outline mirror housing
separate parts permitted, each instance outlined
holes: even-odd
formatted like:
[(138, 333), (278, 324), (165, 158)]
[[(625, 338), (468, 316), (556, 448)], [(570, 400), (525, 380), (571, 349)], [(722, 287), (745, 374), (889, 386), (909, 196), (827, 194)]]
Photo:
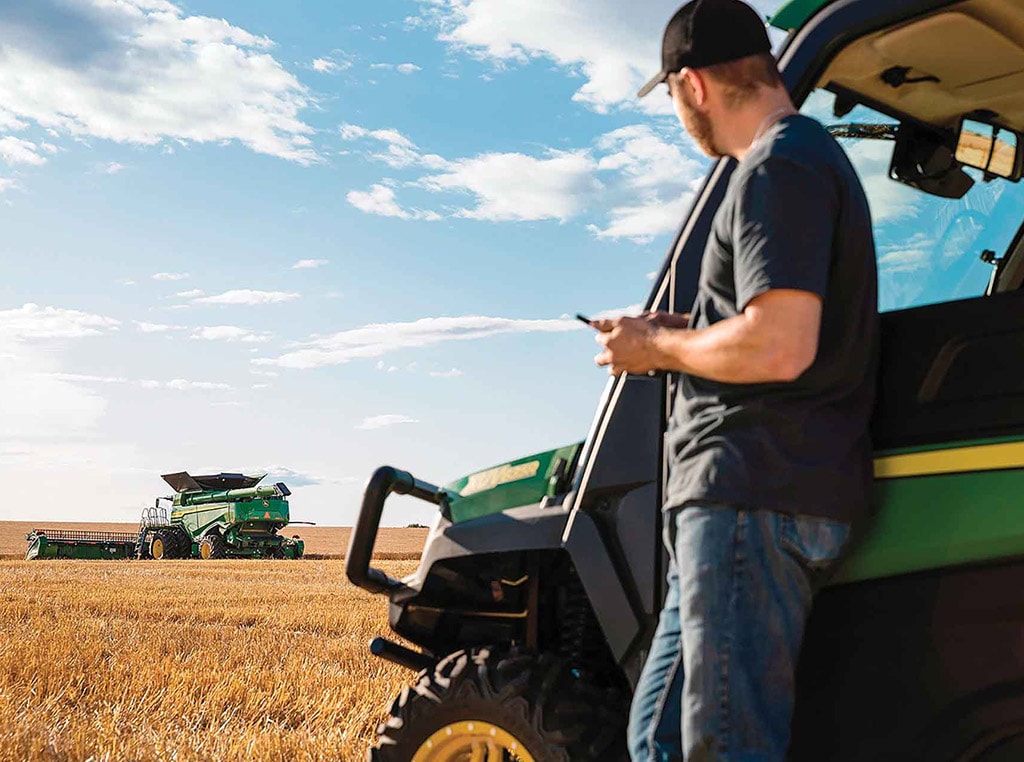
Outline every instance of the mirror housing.
[(957, 139), (955, 149), (955, 160), (961, 164), (982, 170), (987, 178), (999, 177), (1015, 181), (1020, 180), (1022, 173), (1022, 140), (1020, 134), (986, 119), (980, 114), (968, 114), (961, 119), (957, 133)]
[(890, 178), (932, 195), (953, 199), (962, 198), (975, 182), (964, 170), (955, 157), (948, 133), (940, 132), (930, 128), (904, 121), (896, 131), (896, 141), (889, 172)]

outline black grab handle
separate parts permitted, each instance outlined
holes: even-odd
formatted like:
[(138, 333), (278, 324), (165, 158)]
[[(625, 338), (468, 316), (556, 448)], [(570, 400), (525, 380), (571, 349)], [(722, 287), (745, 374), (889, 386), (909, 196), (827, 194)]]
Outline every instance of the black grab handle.
[(385, 594), (402, 587), (402, 583), (380, 570), (369, 566), (385, 501), (391, 492), (411, 495), (444, 508), (448, 499), (445, 491), (431, 484), (418, 480), (408, 473), (388, 466), (384, 466), (377, 469), (370, 478), (365, 488), (359, 516), (351, 536), (346, 561), (346, 575), (352, 583), (372, 593)]

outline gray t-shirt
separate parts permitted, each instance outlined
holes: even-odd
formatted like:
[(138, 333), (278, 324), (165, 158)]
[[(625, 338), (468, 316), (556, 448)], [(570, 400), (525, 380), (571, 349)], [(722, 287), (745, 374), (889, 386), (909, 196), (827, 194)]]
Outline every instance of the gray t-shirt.
[(714, 220), (704, 254), (691, 325), (699, 329), (740, 314), (752, 299), (770, 289), (796, 289), (816, 294), (824, 300), (818, 351), (812, 366), (792, 383), (729, 384), (680, 373), (666, 439), (671, 464), (665, 507), (693, 504), (722, 504), (849, 521), (866, 513), (870, 501), (872, 452), (868, 427), (875, 391), (878, 338), (876, 264), (869, 209), (861, 184), (845, 153), (817, 120), (794, 114), (772, 125), (737, 166)]

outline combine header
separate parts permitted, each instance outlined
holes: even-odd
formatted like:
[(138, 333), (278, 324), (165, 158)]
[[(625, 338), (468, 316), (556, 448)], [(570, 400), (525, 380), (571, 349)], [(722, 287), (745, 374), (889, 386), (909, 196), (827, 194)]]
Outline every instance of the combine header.
[(288, 538), (278, 534), (278, 530), (291, 523), (287, 498), (291, 493), (285, 484), (258, 485), (266, 474), (250, 475), (226, 473), (198, 476), (180, 472), (162, 476), (176, 494), (172, 497), (158, 497), (154, 506), (144, 509), (138, 533), (128, 533), (33, 529), (26, 537), (29, 543), (26, 559), (47, 558), (110, 559), (139, 558), (167, 559), (196, 557), (206, 559), (234, 557), (270, 558), (300, 558), (305, 544), (296, 536)]
[(34, 529), (25, 536), (29, 546), (26, 556), (26, 560), (41, 558), (119, 559), (132, 558), (137, 556), (139, 534), (126, 532), (100, 532), (69, 530)]

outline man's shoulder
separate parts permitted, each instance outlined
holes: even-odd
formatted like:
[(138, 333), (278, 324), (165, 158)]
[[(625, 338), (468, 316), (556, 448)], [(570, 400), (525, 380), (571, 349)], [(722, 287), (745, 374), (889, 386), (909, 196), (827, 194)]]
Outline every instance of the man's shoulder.
[(846, 157), (841, 148), (820, 122), (800, 114), (794, 114), (775, 125), (750, 151), (737, 167), (736, 192), (741, 194), (743, 189), (756, 178), (763, 178), (770, 182), (773, 176), (784, 176), (790, 181), (796, 178), (802, 178), (813, 185), (828, 184), (835, 171), (845, 172)]
[(754, 145), (741, 165), (749, 171), (760, 165), (777, 161), (784, 162), (788, 161), (803, 165), (833, 162), (842, 151), (823, 125), (815, 119), (799, 114), (794, 114), (781, 120), (770, 128), (766, 135)]

